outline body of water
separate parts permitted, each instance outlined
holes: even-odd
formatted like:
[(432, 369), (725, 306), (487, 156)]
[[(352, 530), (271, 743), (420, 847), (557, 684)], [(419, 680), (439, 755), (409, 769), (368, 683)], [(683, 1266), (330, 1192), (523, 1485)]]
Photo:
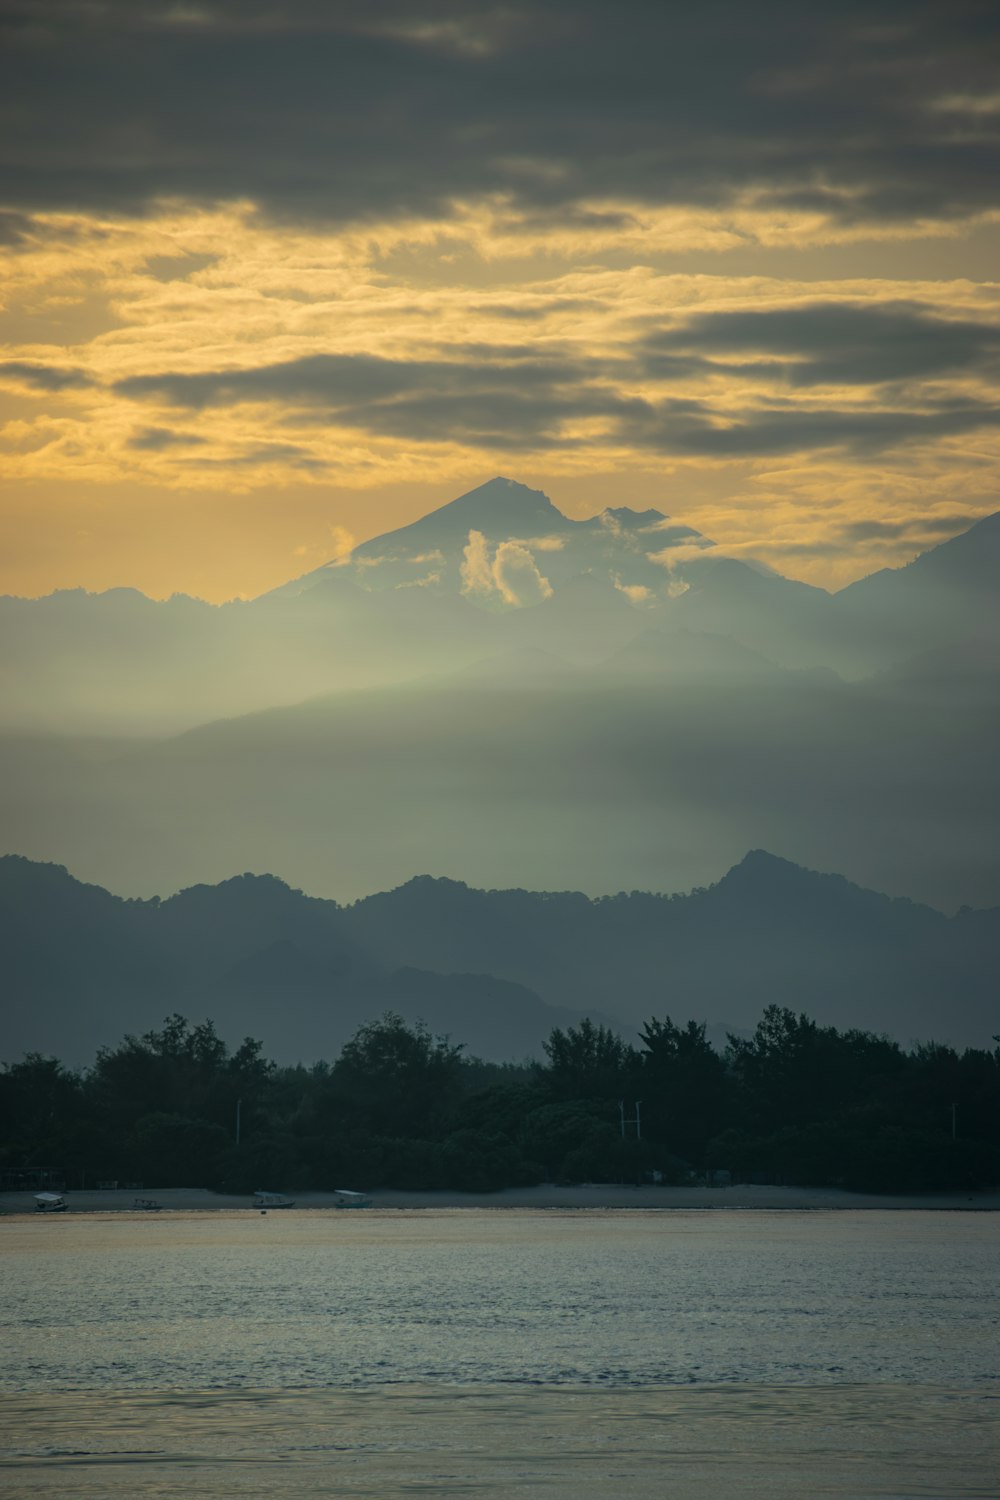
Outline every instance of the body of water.
[(516, 1495), (533, 1493), (604, 1495), (1000, 1495), (1000, 1220), (974, 1213), (456, 1210), (59, 1216), (0, 1224), (6, 1436), (0, 1461), (0, 1490), (17, 1495)]

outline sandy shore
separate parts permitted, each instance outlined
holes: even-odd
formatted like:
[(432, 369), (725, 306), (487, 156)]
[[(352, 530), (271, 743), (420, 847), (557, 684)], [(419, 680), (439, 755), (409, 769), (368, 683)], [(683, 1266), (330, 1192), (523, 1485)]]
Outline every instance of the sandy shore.
[[(597, 1184), (565, 1186), (547, 1185), (488, 1193), (374, 1191), (371, 1196), (374, 1210), (525, 1209), (552, 1210), (616, 1209), (807, 1210), (1000, 1210), (1000, 1191), (973, 1194), (897, 1195), (860, 1194), (831, 1189), (738, 1185), (720, 1188), (688, 1187), (631, 1187)], [(156, 1202), (165, 1211), (216, 1211), (249, 1210), (252, 1206), (251, 1195), (225, 1195), (202, 1189), (143, 1189), (139, 1195), (133, 1190), (68, 1191), (65, 1195), (69, 1212), (140, 1212), (132, 1208), (135, 1197)], [(0, 1214), (35, 1212), (32, 1193), (8, 1192), (0, 1194)], [(331, 1193), (292, 1193), (296, 1210), (335, 1209), (335, 1196)]]

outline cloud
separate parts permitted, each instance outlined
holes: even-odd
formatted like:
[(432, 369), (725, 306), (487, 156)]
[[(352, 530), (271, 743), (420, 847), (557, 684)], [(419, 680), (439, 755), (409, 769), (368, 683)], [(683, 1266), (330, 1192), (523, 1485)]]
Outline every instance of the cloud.
[(262, 465), (287, 465), (294, 469), (299, 468), (320, 470), (324, 468), (323, 461), (301, 445), (288, 443), (258, 443), (249, 446), (241, 452), (227, 456), (220, 462), (237, 467), (256, 467)]
[(135, 399), (152, 399), (191, 410), (255, 403), (281, 403), (290, 408), (315, 408), (320, 415), (313, 419), (389, 437), (425, 442), (454, 441), (485, 448), (518, 450), (550, 448), (571, 439), (566, 428), (589, 418), (606, 427), (653, 414), (646, 401), (619, 392), (602, 379), (608, 363), (583, 357), (509, 359), (502, 345), (491, 360), (433, 359), (394, 359), (362, 354), (313, 354), (299, 359), (240, 369), (130, 376), (115, 383), (115, 393)]
[(493, 574), (496, 587), (506, 604), (522, 606), (538, 603), (551, 596), (553, 591), (548, 579), (541, 574), (530, 551), (519, 543), (508, 541), (498, 545), (493, 562)]
[(356, 540), (353, 534), (345, 527), (337, 523), (331, 523), (328, 527), (332, 550), (326, 566), (335, 567), (342, 566), (348, 562), (356, 544)]
[(906, 521), (893, 522), (873, 520), (862, 520), (843, 524), (838, 528), (840, 536), (851, 542), (888, 539), (896, 539), (906, 534), (913, 529), (913, 523)]
[(494, 549), (481, 531), (470, 530), (460, 569), (462, 591), (469, 595), (487, 598), (498, 595), (505, 604), (521, 607), (541, 602), (554, 592), (548, 580), (541, 574), (528, 547), (517, 541), (505, 541)]
[(202, 445), (206, 440), (194, 434), (158, 427), (147, 427), (136, 432), (128, 441), (128, 447), (139, 452), (162, 452), (174, 448), (183, 448)]
[(708, 550), (713, 559), (735, 555), (732, 548), (705, 547), (696, 542), (670, 546), (660, 551), (647, 553), (648, 560), (662, 567), (671, 575), (680, 575), (688, 563), (702, 560)]
[(633, 604), (643, 604), (652, 600), (654, 596), (649, 588), (640, 584), (623, 584), (620, 579), (615, 578), (614, 583), (616, 588), (628, 597)]
[(914, 523), (914, 528), (928, 535), (957, 535), (969, 529), (983, 518), (981, 513), (959, 513), (949, 515), (924, 517)]
[(96, 383), (85, 370), (19, 361), (0, 362), (0, 379), (26, 385), (42, 392), (57, 394), (63, 391), (89, 388)]
[(25, 244), (30, 241), (33, 226), (31, 216), (14, 211), (6, 210), (0, 210), (0, 246), (9, 246), (16, 247)]
[(532, 552), (556, 552), (564, 550), (566, 546), (566, 537), (558, 534), (524, 538), (512, 538), (518, 543)]
[(0, 128), (8, 145), (0, 172), (0, 198), (14, 209), (142, 211), (162, 199), (254, 202), (276, 221), (370, 222), (418, 217), (447, 220), (460, 202), (504, 203), (511, 218), (617, 228), (643, 210), (680, 205), (727, 210), (751, 199), (776, 216), (797, 212), (845, 226), (967, 217), (995, 210), (1000, 148), (991, 130), (999, 17), (994, 8), (966, 0), (908, 6), (847, 0), (836, 6), (793, 7), (788, 0), (723, 0), (701, 7), (634, 5), (626, 16), (609, 0), (550, 0), (545, 5), (486, 0), (467, 11), (450, 0), (424, 0), (418, 17), (403, 0), (370, 0), (364, 7), (291, 0), (274, 7), (229, 0), (182, 12), (164, 0), (106, 0), (100, 5), (66, 5), (57, 0), (8, 0)]
[[(977, 370), (996, 376), (1000, 362), (1000, 325), (986, 321), (944, 315), (922, 304), (902, 302), (854, 303), (844, 300), (819, 300), (794, 306), (705, 312), (693, 316), (677, 328), (655, 333), (644, 341), (641, 357), (646, 371), (666, 380), (717, 373), (768, 381), (781, 380), (797, 388), (819, 385), (876, 385), (892, 382), (911, 382)], [(737, 362), (716, 359), (720, 353), (751, 356)]]
[(929, 445), (938, 440), (1000, 426), (1000, 408), (991, 403), (946, 398), (914, 410), (893, 409), (756, 407), (715, 414), (707, 406), (679, 414), (666, 405), (650, 418), (630, 426), (630, 441), (666, 454), (727, 460), (751, 460), (811, 451), (839, 450), (860, 458), (904, 447)]
[(905, 517), (895, 520), (864, 519), (843, 523), (838, 528), (838, 535), (849, 543), (862, 542), (872, 540), (894, 540), (910, 536), (921, 538), (957, 535), (969, 529), (981, 517), (965, 514), (958, 515)]
[(516, 303), (506, 303), (497, 301), (473, 304), (469, 309), (470, 313), (486, 318), (496, 318), (526, 321), (540, 321), (559, 313), (576, 312), (591, 313), (601, 306), (593, 300), (575, 297), (535, 297), (530, 300)]
[[(638, 335), (622, 320), (603, 349), (584, 339), (532, 346), (464, 339), (427, 350), (414, 341), (410, 356), (354, 352), (317, 352), (240, 367), (130, 374), (114, 383), (115, 394), (192, 410), (269, 404), (279, 422), (343, 427), (391, 442), (451, 444), (499, 453), (607, 448), (654, 452), (682, 459), (740, 462), (828, 450), (861, 456), (928, 444), (997, 426), (996, 386), (1000, 381), (1000, 325), (988, 314), (971, 317), (959, 296), (953, 306), (917, 299), (880, 301), (826, 296), (768, 305), (686, 310), (666, 327), (640, 317)], [(843, 394), (820, 402), (823, 386), (839, 387)]]
[(186, 254), (165, 254), (149, 256), (143, 269), (157, 280), (164, 283), (183, 279), (217, 263), (219, 259), (217, 255), (210, 253), (190, 253)]
[(443, 575), (442, 571), (438, 570), (429, 572), (417, 578), (403, 581), (395, 585), (395, 589), (421, 588), (436, 586), (441, 582)]
[(464, 551), (460, 571), (462, 592), (472, 595), (489, 595), (495, 588), (488, 543), (484, 534), (477, 530), (470, 530)]
[(586, 370), (582, 363), (541, 357), (511, 359), (501, 345), (487, 362), (459, 359), (396, 359), (364, 354), (314, 353), (301, 358), (242, 368), (185, 373), (177, 372), (128, 377), (116, 383), (116, 392), (132, 398), (159, 398), (172, 405), (198, 409), (248, 402), (286, 401), (352, 410), (370, 404), (417, 397), (423, 394), (462, 396), (472, 386), (511, 394), (538, 387), (552, 387), (578, 382)]

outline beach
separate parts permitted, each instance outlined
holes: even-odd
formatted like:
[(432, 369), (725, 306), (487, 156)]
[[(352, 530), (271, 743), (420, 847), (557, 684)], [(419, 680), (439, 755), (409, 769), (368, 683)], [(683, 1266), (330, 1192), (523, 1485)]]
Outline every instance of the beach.
[[(567, 1185), (545, 1184), (490, 1193), (378, 1190), (369, 1194), (373, 1210), (535, 1209), (540, 1210), (833, 1210), (1000, 1211), (1000, 1189), (984, 1193), (953, 1193), (918, 1195), (864, 1194), (837, 1189), (741, 1184), (723, 1187), (596, 1184)], [(138, 1188), (67, 1190), (64, 1195), (68, 1213), (149, 1212), (133, 1206), (137, 1199), (158, 1204), (163, 1212), (221, 1212), (253, 1209), (252, 1194), (222, 1194), (204, 1188)], [(339, 1210), (334, 1192), (289, 1192), (295, 1210)], [(33, 1192), (6, 1192), (0, 1195), (0, 1214), (36, 1213)]]

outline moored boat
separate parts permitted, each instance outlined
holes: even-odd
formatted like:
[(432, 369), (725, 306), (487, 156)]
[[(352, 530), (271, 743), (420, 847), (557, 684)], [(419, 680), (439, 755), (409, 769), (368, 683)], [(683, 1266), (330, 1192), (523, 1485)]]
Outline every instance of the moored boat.
[(294, 1201), (280, 1193), (258, 1189), (254, 1194), (252, 1207), (260, 1209), (285, 1209), (294, 1207)]
[(43, 1191), (34, 1195), (36, 1211), (45, 1212), (67, 1211), (67, 1204), (63, 1195), (59, 1193)]

